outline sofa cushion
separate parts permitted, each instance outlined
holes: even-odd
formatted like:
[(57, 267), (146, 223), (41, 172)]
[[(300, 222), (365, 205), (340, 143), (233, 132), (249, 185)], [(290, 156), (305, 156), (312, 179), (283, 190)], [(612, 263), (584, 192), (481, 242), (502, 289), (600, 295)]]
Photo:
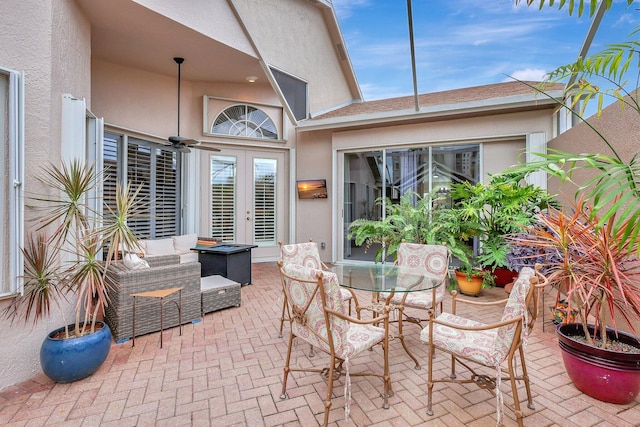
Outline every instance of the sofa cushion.
[(130, 253), (125, 255), (123, 261), (126, 268), (133, 269), (137, 269), (150, 268), (149, 264), (145, 260), (141, 259), (138, 255)]
[(148, 240), (145, 241), (145, 256), (171, 255), (175, 254), (175, 251), (172, 238), (164, 238), (166, 239)]
[(190, 252), (188, 253), (179, 255), (180, 259), (180, 263), (197, 262), (198, 262), (198, 253), (196, 252)]
[(189, 234), (178, 236), (172, 237), (173, 243), (174, 248), (176, 253), (181, 255), (190, 253), (192, 248), (197, 245), (198, 238), (197, 234), (193, 233), (194, 234)]

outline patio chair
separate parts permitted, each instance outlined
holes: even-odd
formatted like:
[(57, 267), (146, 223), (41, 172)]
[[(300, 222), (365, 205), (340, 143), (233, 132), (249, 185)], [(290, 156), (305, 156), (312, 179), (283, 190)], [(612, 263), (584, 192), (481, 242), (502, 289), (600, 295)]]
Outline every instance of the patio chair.
[[(328, 424), (334, 381), (344, 374), (346, 383), (345, 398), (345, 411), (348, 418), (350, 399), (350, 376), (376, 376), (382, 378), (384, 383), (383, 400), (383, 408), (388, 409), (388, 397), (392, 394), (390, 380), (388, 357), (388, 312), (384, 312), (378, 317), (365, 321), (348, 316), (345, 311), (336, 274), (294, 264), (285, 264), (279, 260), (282, 283), (290, 314), (290, 332), (287, 355), (285, 361), (281, 399), (287, 398), (286, 390), (289, 373), (294, 371), (317, 372), (327, 378), (328, 386), (325, 402), (324, 426)], [(294, 343), (294, 338), (298, 338), (328, 354), (330, 358), (328, 367), (323, 369), (314, 368), (290, 367), (291, 354)], [(351, 359), (366, 350), (371, 349), (377, 344), (383, 344), (383, 372), (349, 372), (349, 364)], [(382, 328), (373, 324), (383, 324)]]
[[(308, 242), (295, 244), (285, 244), (279, 242), (281, 250), (281, 260), (286, 264), (294, 264), (316, 269), (328, 271), (329, 269), (321, 260), (317, 243), (310, 240)], [(340, 287), (340, 291), (343, 301), (347, 302), (349, 306), (349, 315), (351, 315), (351, 302), (355, 300), (357, 305), (357, 301), (354, 291)], [(282, 334), (284, 322), (288, 319), (286, 294), (284, 294), (284, 298), (280, 320), (279, 337), (283, 336)]]
[[(520, 400), (518, 396), (517, 381), (524, 381), (527, 396), (528, 408), (535, 409), (531, 393), (523, 349), (537, 317), (538, 307), (539, 291), (548, 282), (540, 272), (538, 264), (535, 270), (527, 266), (521, 270), (508, 299), (492, 302), (481, 302), (457, 298), (457, 292), (453, 291), (452, 313), (442, 313), (436, 317), (431, 312), (429, 325), (421, 331), (421, 340), (429, 345), (428, 362), (428, 401), (427, 414), (432, 416), (432, 394), (434, 384), (438, 382), (465, 383), (473, 383), (493, 393), (497, 399), (497, 411), (498, 423), (502, 424), (502, 415), (503, 401), (500, 386), (502, 380), (510, 380), (514, 403), (513, 411), (519, 426), (523, 426), (523, 414), (520, 408)], [(456, 315), (456, 306), (461, 303), (484, 307), (505, 304), (502, 320), (491, 324), (486, 324)], [(451, 374), (443, 379), (433, 380), (433, 356), (436, 348), (451, 355)], [(470, 371), (471, 378), (457, 378), (455, 368), (457, 362)], [(492, 375), (478, 373), (471, 367), (471, 363), (490, 369)], [(519, 356), (522, 372), (521, 376), (516, 372), (515, 359), (516, 352)], [(502, 371), (502, 364), (506, 361), (508, 369), (507, 377)]]
[[(402, 242), (398, 247), (396, 263), (399, 267), (396, 288), (407, 289), (416, 286), (426, 287), (436, 285), (432, 289), (410, 292), (382, 293), (378, 295), (387, 301), (387, 305), (391, 304), (398, 312), (398, 336), (405, 350), (415, 363), (415, 369), (421, 368), (418, 361), (408, 349), (405, 343), (403, 333), (403, 320), (423, 327), (422, 322), (428, 321), (430, 313), (438, 308), (442, 313), (442, 303), (445, 295), (449, 261), (450, 257), (448, 248), (444, 245), (434, 245), (407, 243)], [(423, 318), (411, 316), (405, 312), (405, 308), (411, 308), (425, 311)], [(415, 275), (424, 276), (426, 280), (415, 284)]]

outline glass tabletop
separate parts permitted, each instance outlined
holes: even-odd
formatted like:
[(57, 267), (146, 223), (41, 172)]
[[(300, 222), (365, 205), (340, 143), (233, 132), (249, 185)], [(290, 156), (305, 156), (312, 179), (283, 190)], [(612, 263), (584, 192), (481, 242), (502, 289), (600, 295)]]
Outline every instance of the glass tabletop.
[(440, 283), (430, 276), (419, 273), (415, 269), (389, 264), (356, 264), (342, 263), (334, 265), (331, 269), (338, 277), (339, 282), (341, 286), (348, 288), (373, 292), (410, 292), (428, 290), (432, 289)]

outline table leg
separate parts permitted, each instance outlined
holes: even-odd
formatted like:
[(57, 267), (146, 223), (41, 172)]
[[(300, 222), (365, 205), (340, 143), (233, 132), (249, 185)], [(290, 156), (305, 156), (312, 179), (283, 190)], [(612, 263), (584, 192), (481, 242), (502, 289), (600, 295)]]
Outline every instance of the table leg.
[(135, 347), (135, 327), (136, 307), (136, 298), (137, 297), (133, 296), (133, 314), (132, 319), (133, 317), (132, 328), (132, 347)]

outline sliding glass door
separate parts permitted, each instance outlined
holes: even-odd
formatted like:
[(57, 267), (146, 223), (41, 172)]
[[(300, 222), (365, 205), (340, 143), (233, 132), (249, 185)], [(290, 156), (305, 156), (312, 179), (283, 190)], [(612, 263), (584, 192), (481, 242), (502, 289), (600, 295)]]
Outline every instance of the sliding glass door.
[(478, 182), (480, 175), (479, 144), (418, 147), (370, 151), (344, 152), (344, 169), (343, 224), (344, 231), (343, 248), (343, 258), (348, 260), (373, 261), (380, 245), (374, 244), (368, 247), (357, 247), (354, 241), (348, 237), (350, 223), (359, 218), (378, 220), (384, 218), (386, 203), (399, 203), (400, 196), (410, 192), (422, 196), (436, 190), (441, 194), (447, 194), (452, 183), (465, 181)]

